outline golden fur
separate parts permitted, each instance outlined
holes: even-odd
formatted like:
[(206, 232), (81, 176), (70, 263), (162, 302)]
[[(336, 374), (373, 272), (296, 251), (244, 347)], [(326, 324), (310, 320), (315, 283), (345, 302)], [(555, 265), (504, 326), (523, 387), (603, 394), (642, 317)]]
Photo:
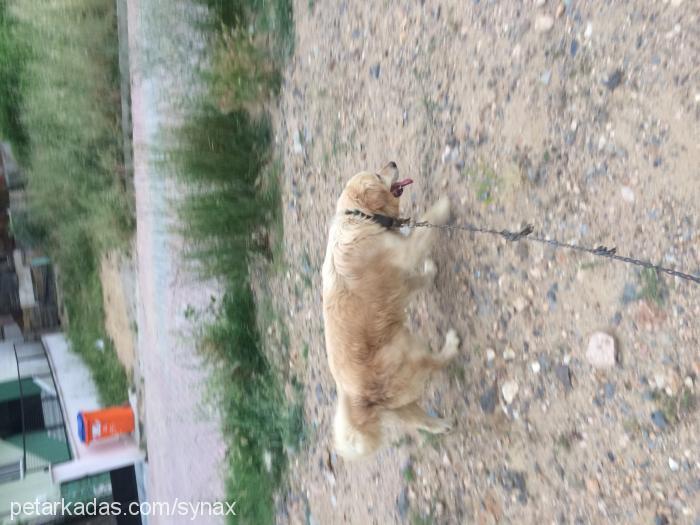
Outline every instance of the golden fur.
[[(436, 272), (435, 265), (427, 258), (435, 233), (433, 229), (416, 229), (408, 237), (393, 229), (388, 229), (366, 218), (345, 214), (346, 210), (359, 210), (368, 215), (377, 214), (398, 217), (400, 200), (390, 192), (391, 184), (397, 181), (398, 171), (394, 162), (376, 173), (360, 172), (351, 179), (340, 196), (330, 230), (323, 270), (323, 307), (326, 343), (329, 365), (337, 386), (338, 404), (334, 422), (334, 442), (338, 453), (349, 460), (371, 454), (382, 445), (388, 425), (401, 424), (435, 433), (445, 432), (451, 427), (445, 420), (427, 415), (417, 403), (431, 372), (444, 366), (456, 355), (459, 341), (453, 329), (448, 332), (443, 350), (433, 353), (427, 344), (410, 333), (405, 325), (405, 309), (413, 292), (432, 283)], [(422, 218), (436, 224), (445, 224), (449, 218), (449, 201), (443, 198)]]

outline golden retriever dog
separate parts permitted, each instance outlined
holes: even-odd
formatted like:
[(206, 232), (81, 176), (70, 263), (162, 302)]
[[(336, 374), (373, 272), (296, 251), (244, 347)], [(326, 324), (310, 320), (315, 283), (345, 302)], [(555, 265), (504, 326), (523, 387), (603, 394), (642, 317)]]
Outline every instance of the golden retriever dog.
[[(338, 403), (334, 420), (334, 441), (337, 452), (348, 460), (368, 455), (380, 448), (387, 438), (387, 431), (398, 426), (424, 430), (433, 433), (442, 433), (451, 429), (447, 420), (427, 415), (417, 404), (432, 371), (439, 370), (458, 354), (459, 339), (453, 329), (447, 332), (443, 349), (433, 353), (427, 343), (410, 333), (406, 325), (406, 308), (414, 292), (433, 283), (437, 268), (428, 256), (436, 231), (429, 228), (417, 228), (407, 236), (389, 224), (399, 216), (400, 197), (404, 187), (413, 182), (409, 179), (399, 181), (397, 165), (392, 162), (376, 173), (360, 172), (348, 182), (339, 199), (330, 229), (327, 249), (322, 271), (324, 325), (329, 366), (337, 386)], [(421, 218), (433, 224), (446, 224), (450, 214), (449, 200), (442, 198)]]

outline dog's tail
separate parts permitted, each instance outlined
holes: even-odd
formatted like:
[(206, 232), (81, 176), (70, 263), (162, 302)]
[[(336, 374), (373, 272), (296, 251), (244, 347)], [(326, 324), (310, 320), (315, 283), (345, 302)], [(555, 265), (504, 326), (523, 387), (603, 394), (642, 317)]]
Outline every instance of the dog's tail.
[(337, 407), (334, 420), (334, 446), (339, 455), (348, 460), (359, 459), (372, 453), (378, 449), (382, 440), (382, 431), (378, 411), (374, 409), (353, 405), (349, 397), (343, 392), (339, 391)]

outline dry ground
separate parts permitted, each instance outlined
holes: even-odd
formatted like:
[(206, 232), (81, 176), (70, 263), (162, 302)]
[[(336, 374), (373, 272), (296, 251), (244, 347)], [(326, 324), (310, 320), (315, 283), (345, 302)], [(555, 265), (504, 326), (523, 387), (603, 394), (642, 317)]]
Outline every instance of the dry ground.
[[(462, 356), (448, 372), (436, 376), (425, 397), (425, 406), (458, 422), (455, 432), (441, 439), (406, 438), (367, 461), (348, 465), (330, 453), (330, 427), (336, 396), (325, 356), (320, 297), (320, 271), (330, 217), (344, 182), (358, 170), (378, 168), (391, 159), (416, 182), (402, 197), (405, 216), (417, 215), (442, 194), (451, 196), (455, 220), (512, 229), (529, 222), (542, 234), (589, 245), (615, 245), (620, 251), (700, 274), (700, 7), (696, 1), (648, 2), (491, 2), (487, 1), (343, 2), (296, 1), (296, 50), (287, 70), (277, 121), (277, 140), (284, 157), (284, 212), (286, 273), (267, 284), (290, 328), (291, 364), (306, 386), (307, 448), (292, 458), (291, 489), (279, 498), (279, 521), (285, 523), (697, 523), (700, 518), (700, 444), (697, 403), (700, 368), (700, 286), (667, 278), (645, 280), (635, 267), (543, 247), (457, 233), (441, 235), (433, 256), (440, 268), (435, 288), (421, 294), (410, 311), (410, 326), (437, 347), (448, 327), (455, 327), (462, 337)], [(617, 339), (620, 363), (608, 371), (595, 371), (584, 357), (588, 338), (594, 330), (606, 330)], [(518, 395), (507, 405), (499, 391), (506, 380), (518, 383)]]

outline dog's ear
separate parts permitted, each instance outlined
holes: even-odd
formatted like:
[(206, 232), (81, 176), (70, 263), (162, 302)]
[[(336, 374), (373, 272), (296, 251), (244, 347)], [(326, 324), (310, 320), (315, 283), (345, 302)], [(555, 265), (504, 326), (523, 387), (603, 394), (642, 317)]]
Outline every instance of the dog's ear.
[(374, 212), (378, 212), (383, 210), (387, 203), (387, 197), (389, 193), (387, 189), (377, 184), (372, 184), (367, 186), (362, 193), (361, 201), (367, 209)]
[(375, 183), (369, 183), (364, 186), (359, 196), (360, 203), (368, 210), (374, 212), (380, 212), (386, 207), (388, 199), (389, 192), (383, 185)]

